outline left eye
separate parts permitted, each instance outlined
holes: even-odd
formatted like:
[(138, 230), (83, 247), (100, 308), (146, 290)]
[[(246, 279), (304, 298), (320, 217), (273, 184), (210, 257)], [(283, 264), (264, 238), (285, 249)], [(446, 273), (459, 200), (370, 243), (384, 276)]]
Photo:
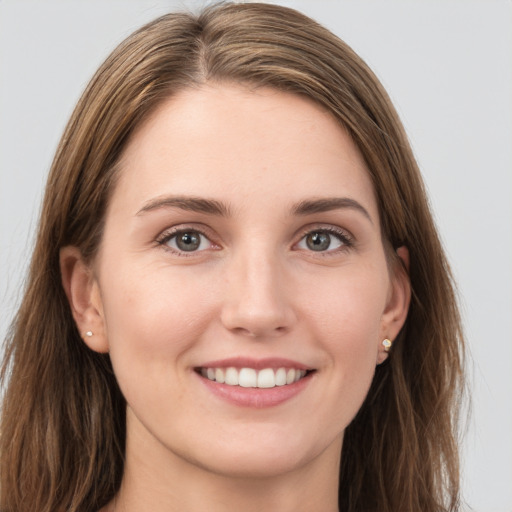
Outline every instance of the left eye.
[(177, 232), (166, 238), (163, 243), (172, 249), (179, 252), (188, 252), (201, 251), (207, 249), (211, 244), (207, 237), (201, 233), (195, 230), (186, 230), (184, 231)]
[(325, 251), (337, 249), (347, 244), (342, 235), (322, 230), (318, 230), (316, 231), (312, 231), (306, 234), (301, 240), (298, 245), (299, 248), (318, 252), (325, 252)]

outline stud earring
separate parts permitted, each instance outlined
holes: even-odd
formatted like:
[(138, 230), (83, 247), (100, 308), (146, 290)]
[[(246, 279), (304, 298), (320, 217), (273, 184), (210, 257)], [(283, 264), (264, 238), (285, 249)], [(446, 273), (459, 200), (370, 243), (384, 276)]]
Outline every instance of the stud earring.
[(389, 352), (389, 351), (391, 347), (393, 342), (387, 338), (382, 341), (382, 344), (384, 347), (385, 352)]
[(92, 331), (88, 331), (84, 334), (88, 337), (92, 337), (93, 336), (93, 332)]

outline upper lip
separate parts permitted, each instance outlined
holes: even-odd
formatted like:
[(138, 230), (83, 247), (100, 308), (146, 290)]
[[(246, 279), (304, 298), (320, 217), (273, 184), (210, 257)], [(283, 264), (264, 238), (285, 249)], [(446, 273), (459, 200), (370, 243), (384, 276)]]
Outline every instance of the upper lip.
[(239, 357), (228, 358), (219, 360), (209, 361), (201, 364), (196, 368), (226, 368), (230, 367), (241, 368), (252, 368), (256, 370), (259, 370), (267, 368), (272, 368), (276, 369), (281, 368), (291, 368), (303, 370), (313, 370), (310, 366), (301, 363), (291, 359), (274, 357), (257, 359), (248, 357), (238, 356)]

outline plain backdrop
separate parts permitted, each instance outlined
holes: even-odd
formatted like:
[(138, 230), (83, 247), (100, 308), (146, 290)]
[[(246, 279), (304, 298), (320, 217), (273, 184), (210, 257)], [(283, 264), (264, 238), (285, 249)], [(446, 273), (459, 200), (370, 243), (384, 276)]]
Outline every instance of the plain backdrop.
[[(470, 388), (473, 410), (463, 445), (463, 485), (466, 501), (476, 512), (512, 512), (512, 122), (512, 2), (505, 0), (301, 0), (276, 2), (300, 9), (328, 27), (349, 43), (373, 68), (391, 95), (404, 122), (424, 176), (445, 246), (459, 284), (462, 310), (472, 358)], [(193, 9), (205, 2), (78, 0), (47, 1), (0, 0), (0, 340), (4, 337), (19, 300), (21, 286), (34, 239), (43, 186), (60, 135), (76, 101), (94, 71), (114, 46), (141, 24), (176, 7)]]

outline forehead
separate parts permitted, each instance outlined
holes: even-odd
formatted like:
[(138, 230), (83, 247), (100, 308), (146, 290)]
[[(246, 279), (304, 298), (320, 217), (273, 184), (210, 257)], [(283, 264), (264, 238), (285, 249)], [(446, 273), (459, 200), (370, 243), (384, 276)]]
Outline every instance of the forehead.
[(372, 216), (378, 217), (371, 181), (362, 156), (344, 128), (327, 112), (310, 100), (299, 96), (267, 88), (250, 90), (240, 85), (206, 85), (198, 89), (185, 90), (161, 104), (133, 135), (123, 155), (120, 178), (112, 201), (129, 197), (134, 209), (140, 207), (140, 203), (166, 193), (214, 197), (229, 203), (238, 202), (242, 205), (262, 199), (262, 203), (277, 204), (293, 203), (302, 200), (304, 196), (319, 197), (348, 194), (365, 203)]

